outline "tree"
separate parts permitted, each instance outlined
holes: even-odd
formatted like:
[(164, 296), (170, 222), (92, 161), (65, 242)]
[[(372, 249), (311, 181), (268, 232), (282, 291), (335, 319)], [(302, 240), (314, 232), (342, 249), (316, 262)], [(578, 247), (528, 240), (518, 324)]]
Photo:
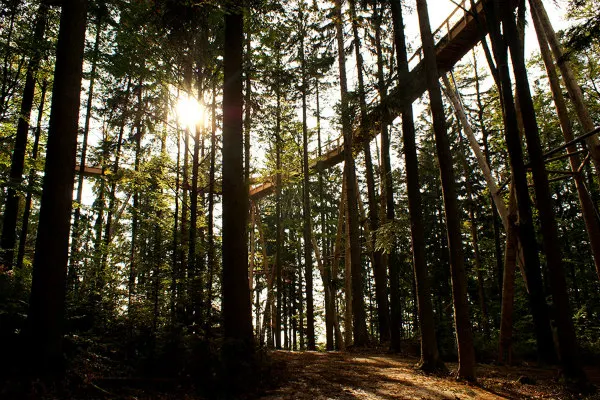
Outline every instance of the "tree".
[(517, 200), (519, 224), (518, 237), (523, 247), (525, 268), (529, 290), (529, 297), (537, 344), (537, 350), (539, 359), (546, 362), (554, 362), (555, 356), (547, 305), (544, 296), (538, 251), (532, 217), (532, 212), (528, 189), (526, 173), (522, 155), (521, 141), (517, 119), (517, 114), (508, 67), (507, 54), (508, 49), (505, 39), (501, 36), (499, 28), (499, 16), (494, 12), (498, 5), (486, 6), (486, 20), (489, 27), (493, 50), (498, 72), (502, 102), (505, 139), (510, 161), (512, 178)]
[[(243, 160), (242, 90), (243, 24), (242, 10), (236, 7), (231, 7), (225, 17), (225, 52), (223, 61), (224, 69), (223, 112), (223, 148), (222, 152), (223, 162), (223, 242), (222, 246), (223, 256), (223, 274), (222, 278), (223, 292), (223, 324), (225, 338), (239, 348), (234, 354), (246, 358), (253, 353), (253, 336), (250, 297), (248, 285), (248, 262), (246, 240), (247, 192), (245, 190)], [(229, 360), (235, 362), (235, 357)]]
[(299, 6), (300, 35), (299, 50), (301, 69), (301, 86), (302, 108), (302, 126), (303, 160), (302, 164), (303, 174), (303, 196), (302, 200), (303, 212), (303, 232), (306, 293), (307, 317), (307, 339), (308, 337), (307, 350), (316, 350), (315, 339), (314, 316), (313, 291), (313, 280), (312, 239), (311, 240), (312, 221), (310, 195), (309, 160), (308, 147), (307, 103), (308, 87), (307, 70), (305, 56), (305, 45), (304, 40), (306, 33), (306, 22), (304, 16), (304, 3), (302, 0)]
[(83, 192), (85, 167), (87, 160), (88, 140), (92, 115), (92, 108), (94, 96), (94, 87), (96, 79), (101, 37), (105, 9), (101, 7), (97, 12), (95, 27), (95, 35), (94, 46), (92, 52), (92, 64), (90, 72), (90, 79), (86, 106), (86, 110), (82, 141), (81, 153), (78, 167), (76, 196), (75, 201), (77, 205), (75, 209), (73, 220), (72, 234), (73, 240), (71, 241), (70, 262), (70, 269), (77, 270), (76, 266), (78, 259), (79, 244), (78, 240), (81, 235), (79, 227), (79, 221), (81, 217), (81, 208)]
[[(375, 248), (375, 233), (379, 226), (379, 210), (375, 190), (375, 183), (371, 153), (370, 141), (364, 139), (363, 148), (365, 160), (365, 167), (369, 208), (368, 215), (368, 233), (367, 241), (369, 244), (367, 247), (371, 253), (372, 263), (375, 282), (379, 336), (381, 342), (387, 342), (390, 337), (390, 323), (389, 308), (387, 290), (387, 279), (385, 267), (383, 263), (383, 255), (381, 251)], [(356, 58), (359, 102), (361, 120), (366, 120), (367, 110), (366, 97), (363, 73), (364, 68), (364, 64), (361, 52), (361, 41), (358, 30), (359, 21), (356, 12), (355, 0), (350, 0), (349, 4), (351, 21), (354, 40), (354, 46)], [(367, 133), (363, 131), (360, 137), (367, 137)]]
[(425, 63), (428, 90), (430, 99), (436, 146), (443, 191), (452, 280), (452, 294), (454, 306), (455, 324), (459, 357), (459, 377), (466, 379), (475, 379), (475, 358), (466, 289), (466, 276), (462, 243), (460, 221), (453, 164), (449, 141), (447, 135), (445, 117), (436, 60), (434, 42), (430, 26), (426, 0), (417, 0), (417, 6)]
[(18, 203), (19, 199), (17, 189), (21, 183), (23, 174), (30, 115), (32, 110), (34, 97), (36, 78), (43, 52), (39, 43), (43, 40), (46, 28), (48, 16), (48, 4), (42, 0), (37, 12), (32, 43), (35, 43), (31, 57), (28, 64), (18, 120), (17, 129), (11, 163), (10, 176), (10, 183), (5, 204), (4, 214), (0, 244), (0, 264), (8, 270), (12, 269), (16, 239), (16, 231), (18, 215)]
[[(431, 303), (429, 279), (425, 254), (425, 236), (422, 211), (417, 153), (415, 139), (415, 131), (412, 105), (406, 107), (402, 113), (403, 140), (406, 171), (407, 188), (411, 233), (414, 271), (418, 304), (419, 321), (421, 334), (421, 356), (420, 367), (426, 371), (430, 371), (439, 368), (443, 368), (443, 364), (439, 357), (434, 325), (433, 310)], [(391, 7), (394, 26), (394, 38), (396, 46), (396, 55), (398, 64), (398, 76), (408, 73), (408, 61), (406, 51), (406, 43), (401, 5), (399, 1), (391, 0)], [(391, 265), (396, 260), (392, 259), (390, 265), (390, 276), (393, 268), (400, 268), (396, 265)], [(394, 210), (388, 199), (388, 213)]]
[(352, 143), (353, 135), (350, 120), (350, 113), (345, 65), (345, 56), (343, 30), (343, 20), (340, 0), (335, 0), (335, 20), (340, 78), (341, 106), (342, 129), (344, 141), (344, 167), (346, 183), (346, 197), (348, 218), (346, 222), (347, 226), (350, 250), (350, 264), (351, 268), (353, 323), (354, 345), (359, 346), (365, 346), (368, 341), (368, 334), (366, 326), (366, 320), (363, 291), (363, 276), (360, 256), (358, 206), (357, 198), (356, 175), (354, 160), (352, 153)]
[(34, 360), (32, 364), (37, 373), (45, 375), (59, 372), (63, 361), (62, 350), (66, 271), (67, 265), (72, 196), (78, 126), (79, 106), (86, 22), (87, 0), (70, 0), (63, 3), (57, 50), (51, 111), (39, 224), (33, 270), (33, 277), (30, 303), (28, 336), (31, 356)]
[(553, 203), (541, 147), (538, 127), (533, 103), (530, 91), (522, 44), (518, 37), (518, 32), (513, 13), (505, 6), (502, 20), (504, 31), (510, 51), (517, 93), (522, 114), (526, 141), (534, 182), (534, 187), (546, 258), (558, 334), (559, 352), (565, 375), (569, 378), (584, 382), (587, 378), (580, 365), (578, 345), (574, 328), (565, 278), (563, 270), (561, 253)]

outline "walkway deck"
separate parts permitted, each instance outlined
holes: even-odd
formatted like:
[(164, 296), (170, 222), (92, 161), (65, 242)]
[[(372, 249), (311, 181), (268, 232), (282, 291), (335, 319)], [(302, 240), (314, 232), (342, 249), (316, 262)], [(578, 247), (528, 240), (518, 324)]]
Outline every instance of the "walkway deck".
[[(438, 38), (436, 46), (437, 63), (440, 74), (448, 73), (452, 67), (480, 42), (487, 32), (483, 2), (492, 0), (480, 0), (476, 2), (474, 12), (471, 12), (471, 0), (461, 0), (456, 8), (434, 33), (434, 37)], [(388, 97), (372, 108), (363, 124), (368, 128), (364, 130), (370, 134), (366, 137), (357, 135), (359, 130), (355, 128), (354, 145), (360, 151), (365, 140), (372, 140), (378, 133), (380, 129), (372, 129), (383, 124), (389, 124), (399, 115), (404, 106), (411, 104), (426, 91), (426, 78), (422, 50), (420, 47), (409, 60), (411, 64), (418, 59), (418, 63), (403, 80), (403, 84), (398, 85), (390, 91)], [(332, 167), (344, 160), (343, 144), (338, 140), (337, 145), (329, 148), (323, 156), (317, 157), (309, 163), (313, 170)], [(275, 189), (275, 176), (267, 178), (263, 183), (250, 187), (249, 197), (253, 200), (257, 200), (273, 193)], [(517, 3), (511, 2), (513, 6)]]
[[(440, 74), (446, 73), (479, 42), (487, 33), (483, 3), (490, 0), (480, 0), (476, 2), (474, 12), (471, 12), (471, 0), (461, 0), (456, 8), (434, 33), (434, 37), (438, 39), (436, 46), (437, 63)], [(380, 130), (375, 128), (383, 124), (389, 124), (399, 115), (404, 106), (411, 104), (426, 91), (425, 67), (421, 48), (419, 48), (409, 60), (410, 65), (418, 59), (416, 66), (400, 81), (404, 82), (392, 89), (387, 97), (370, 110), (365, 120), (361, 121), (368, 135), (358, 135), (359, 129), (355, 129), (354, 145), (357, 150), (361, 150), (365, 140), (372, 140)], [(310, 163), (311, 172), (329, 168), (344, 160), (343, 143), (339, 138), (327, 146), (324, 154), (320, 157), (315, 157)], [(257, 200), (273, 193), (275, 189), (275, 175), (267, 178), (262, 182), (250, 187), (249, 194), (250, 199)], [(85, 176), (98, 175), (102, 173), (100, 168), (86, 166), (84, 172)], [(291, 172), (286, 178), (297, 176), (301, 172)], [(515, 6), (516, 2), (510, 0), (511, 6)]]

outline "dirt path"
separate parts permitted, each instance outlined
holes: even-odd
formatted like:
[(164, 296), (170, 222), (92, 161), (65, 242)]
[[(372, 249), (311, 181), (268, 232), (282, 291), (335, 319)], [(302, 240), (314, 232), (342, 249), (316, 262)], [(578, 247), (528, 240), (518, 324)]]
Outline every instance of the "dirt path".
[[(308, 352), (296, 353), (279, 351), (272, 354), (273, 359), (280, 374), (280, 387), (266, 393), (261, 399), (284, 399), (315, 400), (338, 399), (342, 400), (359, 399), (375, 400), (402, 399), (464, 399), (543, 398), (560, 399), (581, 398), (580, 396), (567, 393), (556, 381), (556, 370), (527, 367), (512, 368), (483, 365), (478, 367), (478, 381), (476, 386), (457, 381), (450, 376), (443, 377), (426, 375), (414, 370), (416, 359), (384, 354), (324, 353)], [(597, 383), (598, 374), (594, 375), (590, 374), (590, 378)], [(456, 370), (456, 365), (448, 364), (449, 370)]]

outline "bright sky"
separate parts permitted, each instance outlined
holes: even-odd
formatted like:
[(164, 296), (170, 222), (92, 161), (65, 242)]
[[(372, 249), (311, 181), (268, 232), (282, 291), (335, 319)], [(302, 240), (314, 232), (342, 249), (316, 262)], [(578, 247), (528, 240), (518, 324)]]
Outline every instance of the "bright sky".
[[(431, 26), (434, 31), (449, 15), (456, 7), (455, 0), (429, 0), (428, 3), (430, 15)], [(420, 47), (420, 38), (416, 11), (405, 16), (407, 39), (415, 47)], [(565, 18), (563, 18), (565, 10), (558, 9), (552, 1), (544, 1), (546, 7), (553, 24), (557, 31), (566, 27)], [(533, 24), (529, 20), (529, 28), (526, 37), (526, 51), (528, 54), (537, 50), (538, 46), (533, 28)], [(348, 70), (350, 80), (355, 79), (354, 55), (347, 57), (346, 69)], [(331, 117), (334, 111), (332, 107), (328, 107), (325, 103), (322, 110), (323, 117)], [(186, 103), (178, 105), (178, 108), (185, 107), (189, 108), (181, 111), (185, 118), (195, 113), (189, 111), (190, 105)], [(91, 188), (85, 184), (86, 194), (85, 198), (91, 202)], [(317, 122), (314, 118), (309, 118), (309, 127), (313, 129)], [(415, 0), (410, 0), (409, 7), (415, 11)], [(334, 99), (328, 99), (335, 101), (337, 94), (337, 90), (333, 90), (333, 95)], [(196, 121), (186, 121), (183, 123), (193, 125)], [(253, 161), (258, 161), (257, 166), (262, 163), (258, 160)], [(317, 146), (311, 143), (311, 147)], [(325, 126), (328, 123), (323, 121)], [(257, 148), (254, 152), (258, 153)]]
[[(428, 0), (428, 6), (432, 30), (437, 29), (457, 6), (455, 5), (460, 1), (454, 0)], [(544, 4), (554, 27), (556, 32), (568, 26), (564, 17), (566, 10), (558, 8), (553, 1), (545, 0)], [(421, 42), (418, 40), (419, 36), (418, 22), (416, 13), (406, 18), (407, 37), (411, 40), (418, 39), (414, 42)], [(528, 23), (528, 31), (526, 37), (526, 51), (529, 53), (538, 49), (537, 40), (533, 31), (533, 22), (531, 21), (529, 13), (527, 13)], [(558, 3), (566, 4), (565, 0)], [(411, 5), (414, 5), (414, 0), (411, 0)]]
[[(431, 29), (436, 30), (456, 7), (457, 0), (428, 0), (429, 16), (431, 22)], [(567, 22), (564, 16), (566, 10), (558, 7), (551, 1), (545, 0), (544, 5), (555, 30), (558, 31), (567, 27)], [(528, 28), (525, 45), (527, 54), (538, 49), (537, 39), (534, 32), (533, 25), (529, 11), (527, 14)], [(418, 22), (415, 17), (407, 19), (407, 31), (410, 39), (418, 38), (419, 29)], [(566, 4), (566, 1), (559, 1), (559, 3)], [(414, 0), (410, 1), (414, 4)]]

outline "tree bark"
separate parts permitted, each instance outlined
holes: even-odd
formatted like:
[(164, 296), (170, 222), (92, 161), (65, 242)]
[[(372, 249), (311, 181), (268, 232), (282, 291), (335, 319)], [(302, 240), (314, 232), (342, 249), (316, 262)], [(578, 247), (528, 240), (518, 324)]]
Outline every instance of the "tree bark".
[(139, 193), (137, 180), (140, 174), (141, 150), (141, 141), (143, 134), (142, 117), (144, 112), (143, 97), (143, 82), (141, 78), (137, 89), (138, 105), (137, 114), (135, 120), (135, 128), (136, 132), (134, 138), (135, 145), (134, 168), (133, 203), (131, 210), (131, 228), (130, 261), (128, 288), (128, 317), (130, 320), (129, 329), (133, 330), (133, 322), (131, 321), (132, 313), (132, 303), (135, 292), (135, 286), (137, 271), (137, 265), (136, 261), (138, 242), (139, 216)]
[(308, 142), (307, 109), (307, 103), (308, 87), (305, 54), (305, 45), (304, 41), (305, 31), (305, 17), (301, 4), (299, 14), (299, 22), (302, 26), (300, 34), (299, 50), (301, 69), (301, 77), (302, 117), (303, 153), (302, 167), (303, 171), (302, 206), (303, 218), (303, 234), (306, 294), (307, 342), (307, 349), (313, 351), (316, 349), (315, 338), (314, 315), (313, 288), (313, 269), (311, 231), (312, 220), (310, 204), (310, 184), (309, 165)]
[(6, 38), (5, 52), (3, 60), (2, 79), (0, 90), (0, 118), (4, 118), (8, 106), (8, 102), (10, 94), (10, 88), (11, 84), (8, 82), (13, 78), (9, 76), (12, 69), (10, 63), (11, 57), (13, 54), (13, 46), (11, 45), (12, 39), (15, 29), (15, 22), (19, 6), (22, 3), (18, 0), (12, 0), (10, 6), (10, 14)]
[(175, 187), (175, 197), (173, 230), (172, 247), (171, 296), (171, 320), (172, 324), (176, 324), (178, 316), (177, 313), (179, 297), (178, 291), (179, 281), (178, 283), (180, 265), (179, 264), (178, 252), (179, 242), (179, 202), (180, 180), (180, 169), (181, 149), (180, 130), (178, 125), (176, 126), (177, 136), (177, 145)]
[[(337, 316), (335, 310), (335, 298), (336, 292), (332, 282), (332, 272), (331, 263), (326, 260), (323, 263), (323, 272), (321, 276), (325, 293), (325, 313), (326, 335), (326, 347), (327, 351), (331, 351), (335, 349), (334, 334), (334, 317), (337, 321)], [(325, 216), (326, 212), (325, 209), (323, 171), (319, 169), (318, 176), (318, 184), (320, 207), (321, 238), (323, 249), (323, 254), (328, 254), (327, 249), (327, 242)], [(322, 156), (321, 120), (320, 113), (320, 104), (319, 81), (317, 77), (315, 84), (316, 98), (317, 139), (318, 145), (317, 149), (319, 158)], [(319, 255), (319, 250), (313, 241), (313, 247), (318, 261), (321, 257)]]
[[(190, 190), (190, 221), (188, 255), (188, 278), (190, 279), (191, 305), (190, 309), (193, 314), (193, 318), (198, 326), (202, 326), (203, 290), (201, 259), (198, 255), (197, 247), (198, 237), (198, 218), (199, 210), (198, 203), (200, 191), (198, 182), (200, 178), (200, 151), (203, 146), (202, 130), (205, 129), (201, 121), (194, 126), (194, 140), (192, 160), (192, 176)], [(202, 56), (198, 56), (199, 61), (197, 63), (198, 72), (197, 77), (198, 100), (200, 103), (203, 97), (204, 83), (204, 78), (201, 71), (203, 67)], [(206, 45), (207, 40), (201, 40)]]
[(450, 261), (455, 325), (458, 349), (459, 365), (458, 376), (465, 379), (475, 379), (475, 359), (466, 288), (466, 276), (462, 244), (460, 215), (456, 190), (456, 184), (449, 140), (447, 134), (445, 115), (440, 86), (438, 80), (439, 75), (437, 68), (434, 41), (430, 26), (426, 0), (417, 0), (417, 8), (424, 54), (427, 83), (431, 106), (436, 147), (442, 184)]
[[(475, 55), (475, 51), (473, 51), (474, 68), (477, 108), (477, 116), (480, 126), (482, 137), (484, 156), (488, 166), (491, 168), (491, 162), (488, 139), (489, 135), (484, 116), (484, 107), (482, 97), (479, 72), (478, 73), (477, 59)], [(490, 205), (494, 231), (494, 244), (496, 263), (496, 274), (498, 293), (502, 297), (503, 267), (503, 259), (500, 235), (500, 229), (498, 221), (499, 214), (496, 208), (493, 196), (490, 191)], [(486, 56), (489, 60), (489, 64), (492, 66), (493, 62), (489, 48), (486, 40), (484, 47), (486, 50)], [(497, 84), (497, 71), (496, 68), (494, 78)], [(523, 266), (521, 271), (525, 277)]]
[(71, 0), (63, 2), (57, 47), (51, 110), (37, 241), (33, 265), (32, 285), (28, 318), (28, 329), (29, 349), (32, 360), (30, 364), (37, 374), (44, 375), (60, 374), (63, 370), (63, 352), (62, 354), (66, 271), (68, 259), (69, 234), (77, 141), (81, 83), (87, 9), (87, 0)]
[[(492, 175), (488, 160), (481, 148), (469, 122), (459, 97), (457, 93), (453, 90), (447, 77), (443, 74), (442, 78), (444, 83), (444, 90), (448, 98), (451, 102), (457, 116), (461, 123), (463, 130), (476, 157), (478, 164), (482, 171), (496, 210), (500, 217), (505, 231), (508, 231), (509, 227), (508, 213), (501, 191), (498, 187), (496, 181)], [(527, 280), (523, 265), (524, 265), (524, 259), (522, 247), (517, 240), (517, 260), (526, 286), (527, 288)]]
[[(475, 209), (473, 195), (473, 187), (470, 176), (470, 167), (465, 156), (461, 154), (461, 160), (463, 164), (463, 171), (465, 171), (465, 184), (467, 195), (466, 201), (468, 206), (468, 211), (469, 225), (473, 250), (474, 270), (478, 288), (478, 297), (481, 315), (481, 319), (480, 323), (485, 337), (489, 338), (490, 333), (489, 320), (487, 308), (484, 281), (482, 271), (483, 267), (481, 257), (479, 246), (479, 237), (475, 215)], [(460, 145), (464, 147), (462, 135), (458, 132)]]
[[(252, 96), (252, 36), (249, 28), (245, 30), (244, 74), (245, 79), (244, 108), (244, 170), (246, 184), (249, 188), (250, 180), (251, 142), (251, 138)], [(246, 17), (248, 22), (250, 22), (252, 17), (252, 11), (248, 8)]]
[[(274, 272), (272, 267), (270, 267), (265, 237), (260, 216), (260, 210), (257, 203), (253, 203), (256, 210), (256, 221), (258, 229), (263, 261), (263, 270), (265, 271), (265, 275), (267, 295), (264, 311), (263, 326), (262, 333), (267, 333), (267, 347), (273, 348), (273, 337), (272, 316), (272, 312), (274, 300), (273, 289)], [(263, 343), (263, 339), (261, 335), (260, 343)]]
[[(344, 220), (346, 213), (346, 180), (344, 175), (342, 181), (342, 194), (340, 197), (340, 202), (338, 212), (338, 217), (335, 242), (334, 243), (332, 269), (331, 275), (332, 299), (333, 314), (334, 316), (333, 322), (335, 331), (335, 342), (337, 351), (345, 349), (346, 343), (350, 345), (352, 340), (351, 335), (348, 341), (348, 334), (349, 330), (346, 329), (346, 337), (342, 336), (337, 317), (336, 307), (337, 287), (336, 283), (338, 279), (339, 260), (341, 255), (342, 237), (344, 229)], [(344, 292), (349, 293), (347, 289)], [(348, 300), (346, 304), (350, 304)]]
[[(276, 280), (277, 299), (275, 319), (275, 326), (274, 330), (275, 338), (275, 347), (281, 350), (281, 321), (282, 303), (283, 299), (282, 294), (283, 290), (282, 273), (283, 232), (282, 215), (282, 209), (281, 205), (282, 199), (281, 191), (282, 181), (282, 162), (281, 157), (282, 149), (281, 126), (281, 95), (278, 81), (275, 88), (276, 96), (276, 128), (275, 132), (276, 164), (276, 220), (276, 253), (275, 258)], [(281, 64), (281, 60), (280, 49), (276, 48), (276, 60), (278, 68)]]
[(225, 35), (223, 109), (223, 170), (222, 175), (223, 205), (222, 252), (223, 250), (222, 298), (224, 335), (226, 341), (231, 341), (233, 348), (224, 351), (233, 350), (235, 354), (230, 354), (232, 364), (248, 358), (253, 352), (253, 336), (250, 299), (248, 285), (248, 258), (246, 242), (246, 230), (248, 195), (245, 184), (243, 166), (242, 86), (243, 18), (240, 9), (234, 9), (225, 15)]
[(343, 29), (343, 21), (341, 5), (341, 0), (335, 0), (335, 14), (334, 19), (336, 27), (336, 31), (340, 77), (341, 107), (342, 126), (344, 141), (344, 166), (347, 183), (346, 187), (348, 216), (347, 223), (350, 246), (350, 262), (352, 277), (352, 292), (353, 326), (354, 345), (358, 347), (367, 345), (369, 339), (366, 324), (366, 317), (363, 288), (363, 274), (361, 262), (359, 236), (359, 228), (356, 180), (356, 176), (354, 160), (352, 153), (352, 144), (353, 134), (351, 124), (346, 74)]
[(544, 251), (546, 256), (558, 335), (559, 349), (560, 358), (564, 373), (567, 377), (581, 381), (585, 381), (586, 377), (580, 365), (579, 354), (562, 263), (562, 256), (552, 199), (540, 141), (539, 132), (532, 98), (530, 92), (526, 66), (521, 42), (518, 37), (517, 27), (512, 12), (508, 12), (505, 6), (503, 16), (503, 26), (511, 56), (516, 86), (522, 112), (528, 153), (532, 170), (537, 205), (543, 238)]
[[(102, 28), (102, 13), (97, 16), (95, 27), (96, 31), (93, 51), (87, 102), (86, 105), (86, 113), (83, 133), (82, 138), (82, 143), (77, 180), (76, 202), (76, 206), (73, 219), (70, 258), (70, 268), (75, 270), (79, 269), (75, 266), (79, 263), (78, 255), (79, 249), (79, 237), (81, 234), (79, 223), (81, 216), (82, 199), (84, 180), (84, 172), (86, 164), (88, 139), (90, 127), (90, 123), (92, 114), (92, 109), (98, 57), (99, 55), (100, 35)], [(71, 274), (76, 277), (78, 273)]]
[(206, 327), (205, 332), (211, 332), (213, 277), (216, 265), (215, 250), (214, 219), (215, 187), (215, 180), (217, 141), (216, 137), (217, 129), (217, 122), (216, 113), (217, 105), (216, 101), (217, 95), (216, 83), (214, 81), (212, 91), (211, 124), (211, 144), (210, 155), (209, 178), (208, 204), (207, 219), (207, 248), (208, 276), (205, 301), (206, 317), (205, 321)]
[(512, 341), (513, 319), (514, 300), (515, 278), (515, 270), (517, 259), (517, 203), (515, 190), (513, 185), (511, 185), (508, 212), (508, 228), (506, 232), (506, 241), (503, 270), (503, 280), (502, 293), (501, 314), (499, 338), (499, 347), (498, 362), (511, 364), (512, 358)]
[[(581, 158), (576, 154), (572, 154), (576, 152), (576, 145), (567, 147), (567, 153), (571, 154), (569, 161), (571, 168), (575, 175), (573, 175), (575, 186), (577, 191), (588, 236), (597, 274), (600, 280), (600, 224), (593, 203), (582, 176), (578, 171), (581, 164)], [(554, 102), (565, 142), (571, 142), (574, 138), (574, 134), (567, 106), (563, 94), (550, 50), (548, 47), (548, 41), (543, 27), (535, 9), (532, 9), (533, 19), (537, 35), (541, 53), (546, 69)]]
[(352, 319), (353, 313), (352, 300), (353, 296), (352, 289), (352, 275), (351, 252), (351, 248), (350, 233), (348, 225), (349, 214), (348, 209), (348, 194), (347, 187), (343, 194), (345, 203), (344, 210), (344, 237), (345, 241), (344, 252), (344, 285), (345, 305), (344, 312), (345, 310), (344, 319), (344, 340), (347, 346), (351, 346), (353, 343), (353, 323)]
[[(431, 371), (445, 368), (440, 358), (435, 332), (433, 309), (431, 301), (430, 286), (425, 253), (425, 237), (420, 189), (418, 163), (413, 112), (412, 104), (403, 110), (402, 116), (403, 141), (406, 170), (407, 190), (410, 222), (414, 272), (418, 304), (419, 323), (421, 335), (421, 359), (419, 365), (424, 371)], [(394, 40), (396, 48), (396, 58), (398, 62), (398, 74), (401, 78), (408, 73), (408, 63), (401, 3), (397, 0), (390, 0), (394, 29)], [(393, 202), (388, 197), (388, 220), (393, 220)], [(399, 290), (396, 288), (396, 295), (392, 289), (392, 301), (399, 302)], [(390, 259), (390, 281), (392, 274), (392, 267), (399, 268), (399, 266), (391, 264), (396, 260)], [(392, 335), (392, 344), (395, 339)]]
[(492, 4), (486, 5), (486, 21), (488, 22), (494, 55), (498, 69), (498, 74), (501, 85), (501, 92), (504, 111), (503, 115), (505, 131), (505, 138), (511, 166), (511, 170), (518, 206), (519, 224), (517, 233), (523, 249), (525, 268), (529, 290), (529, 297), (537, 343), (538, 358), (544, 362), (554, 362), (555, 354), (547, 305), (545, 299), (542, 281), (540, 263), (534, 227), (526, 174), (522, 153), (521, 140), (519, 133), (518, 120), (508, 66), (507, 44), (500, 32), (499, 20), (496, 13), (500, 8), (500, 3), (496, 1)]
[[(388, 299), (387, 278), (382, 252), (375, 249), (375, 234), (379, 226), (379, 209), (377, 201), (377, 195), (375, 191), (375, 184), (371, 154), (370, 141), (365, 141), (363, 147), (365, 159), (365, 168), (367, 184), (368, 201), (369, 207), (368, 216), (370, 235), (366, 238), (370, 244), (372, 255), (377, 307), (377, 317), (379, 338), (381, 342), (387, 342), (390, 338), (390, 319)], [(349, 4), (354, 40), (354, 46), (357, 66), (358, 90), (361, 120), (366, 120), (367, 116), (367, 108), (363, 74), (364, 66), (363, 59), (361, 53), (361, 40), (359, 35), (357, 18), (355, 0), (350, 0)], [(366, 137), (367, 132), (364, 132), (364, 128), (361, 124), (361, 136)]]

